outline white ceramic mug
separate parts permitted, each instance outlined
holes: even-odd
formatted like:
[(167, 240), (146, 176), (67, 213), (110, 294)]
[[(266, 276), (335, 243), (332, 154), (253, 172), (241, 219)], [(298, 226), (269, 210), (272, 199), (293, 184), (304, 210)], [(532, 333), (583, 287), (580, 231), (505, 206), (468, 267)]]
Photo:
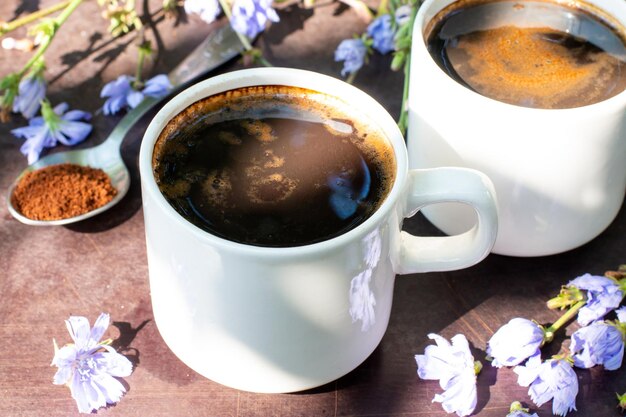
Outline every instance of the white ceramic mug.
[[(453, 166), (474, 168), (486, 174), (493, 181), (498, 195), (499, 229), (493, 253), (518, 256), (534, 256), (555, 254), (578, 247), (600, 234), (615, 218), (623, 202), (626, 189), (626, 91), (599, 103), (577, 108), (555, 110), (527, 108), (508, 104), (485, 97), (457, 83), (437, 65), (427, 50), (424, 31), (429, 21), (441, 10), (457, 0), (426, 0), (420, 8), (413, 28), (409, 98), (408, 102), (409, 124), (407, 144), (411, 168), (429, 168), (441, 166)], [(422, 211), (432, 223), (448, 234), (456, 234), (468, 229), (475, 221), (474, 213), (461, 205), (443, 204), (426, 208)], [(611, 0), (586, 0), (606, 13), (618, 24), (626, 24), (626, 2)]]
[[(280, 68), (258, 68), (227, 73), (194, 85), (171, 100), (155, 117), (145, 133), (139, 157), (152, 304), (156, 324), (164, 340), (179, 358), (198, 373), (227, 386), (255, 392), (291, 392), (319, 386), (348, 373), (368, 357), (380, 342), (388, 324), (395, 274), (457, 269), (467, 267), (481, 260), (489, 253), (496, 236), (497, 219), (492, 184), (484, 175), (473, 170), (454, 168), (409, 171), (404, 140), (395, 122), (380, 104), (358, 89), (337, 79), (308, 71)], [(308, 88), (342, 99), (380, 126), (392, 145), (397, 163), (396, 179), (385, 201), (365, 222), (344, 234), (322, 242), (298, 247), (274, 248), (245, 245), (213, 236), (190, 223), (172, 208), (160, 192), (154, 177), (151, 163), (155, 141), (169, 120), (199, 99), (233, 89), (255, 85), (282, 85)], [(401, 231), (402, 220), (427, 204), (451, 200), (469, 203), (478, 213), (479, 223), (469, 232), (455, 237), (416, 237)]]

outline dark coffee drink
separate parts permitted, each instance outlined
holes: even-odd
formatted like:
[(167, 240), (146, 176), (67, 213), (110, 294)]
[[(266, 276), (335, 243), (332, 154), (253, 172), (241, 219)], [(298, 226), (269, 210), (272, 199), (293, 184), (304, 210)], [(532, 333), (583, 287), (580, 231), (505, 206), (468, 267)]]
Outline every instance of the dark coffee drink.
[(547, 0), (462, 0), (442, 9), (429, 24), (425, 33), (430, 53), (441, 68), (457, 81), (480, 94), (506, 103), (535, 108), (574, 108), (599, 102), (614, 96), (626, 89), (626, 52), (624, 28), (600, 11), (583, 2), (559, 2)]
[(259, 86), (231, 90), (196, 102), (170, 121), (155, 144), (153, 160), (154, 175), (162, 194), (179, 213), (195, 225), (221, 238), (252, 245), (276, 247), (301, 246), (333, 238), (355, 227), (370, 217), (386, 197), (394, 181), (395, 163), (393, 150), (383, 132), (372, 122), (357, 113), (346, 103), (325, 94), (293, 87), (277, 86)]

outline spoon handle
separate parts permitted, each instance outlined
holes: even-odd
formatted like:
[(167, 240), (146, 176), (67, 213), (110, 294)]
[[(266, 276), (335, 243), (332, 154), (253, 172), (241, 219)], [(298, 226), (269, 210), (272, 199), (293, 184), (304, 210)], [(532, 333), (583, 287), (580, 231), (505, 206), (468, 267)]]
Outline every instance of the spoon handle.
[[(230, 24), (224, 24), (210, 32), (204, 40), (167, 75), (173, 87), (170, 93), (178, 91), (182, 86), (195, 78), (212, 70), (238, 55), (243, 51), (244, 47)], [(119, 147), (127, 133), (138, 120), (153, 107), (165, 98), (164, 96), (158, 98), (146, 96), (140, 104), (125, 115), (111, 132), (102, 145)]]

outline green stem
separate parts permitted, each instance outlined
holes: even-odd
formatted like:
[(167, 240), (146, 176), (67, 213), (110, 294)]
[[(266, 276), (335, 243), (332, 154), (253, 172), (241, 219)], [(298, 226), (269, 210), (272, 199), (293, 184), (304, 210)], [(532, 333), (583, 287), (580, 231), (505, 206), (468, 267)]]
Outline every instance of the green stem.
[(143, 64), (145, 60), (145, 55), (142, 51), (139, 54), (138, 60), (135, 77), (135, 83), (137, 83), (137, 85), (141, 85), (141, 80)]
[(405, 136), (408, 125), (408, 116), (407, 101), (409, 92), (410, 72), (410, 57), (411, 59), (410, 52), (406, 58), (404, 66), (404, 77), (403, 92), (401, 104), (401, 112), (400, 117), (398, 121), (398, 125), (400, 129), (402, 134)]
[(39, 10), (29, 14), (21, 18), (14, 20), (10, 22), (4, 22), (0, 24), (0, 37), (22, 26), (26, 25), (35, 21), (50, 14), (54, 13), (65, 8), (70, 4), (71, 0), (66, 0), (61, 2), (44, 9)]
[(387, 13), (388, 13), (388, 0), (381, 0), (379, 4), (379, 6), (377, 10), (377, 16), (381, 16)]
[(84, 0), (71, 0), (67, 5), (63, 11), (53, 20), (55, 26), (54, 31), (50, 36), (44, 38), (42, 42), (35, 53), (25, 65), (19, 73), (20, 78), (31, 68), (33, 64), (39, 60), (43, 55), (51, 43), (51, 42), (59, 28), (67, 19), (80, 4)]
[(552, 341), (555, 332), (576, 315), (579, 309), (583, 307), (586, 303), (586, 301), (580, 301), (575, 304), (564, 314), (556, 321), (552, 325), (545, 329), (545, 338), (546, 342)]
[[(219, 2), (221, 6), (224, 13), (229, 21), (230, 22), (232, 17), (232, 13), (229, 5), (226, 0), (219, 0)], [(252, 50), (252, 46), (248, 38), (244, 35), (235, 30), (235, 32), (239, 38), (245, 49), (248, 51)]]
[(138, 60), (136, 69), (135, 74), (135, 80), (133, 81), (133, 85), (137, 90), (141, 88), (142, 84), (142, 75), (143, 67), (145, 59), (148, 54), (140, 45), (138, 48)]
[[(398, 125), (403, 135), (405, 134), (408, 126), (408, 116), (407, 101), (409, 93), (410, 72), (411, 51), (409, 47), (406, 52), (406, 56), (404, 66), (404, 79), (403, 92), (400, 117), (398, 123)], [(407, 35), (408, 39), (412, 39), (412, 32), (418, 9), (418, 7), (413, 7), (410, 18), (406, 25), (408, 25), (408, 31)], [(419, 0), (417, 4), (419, 5)]]

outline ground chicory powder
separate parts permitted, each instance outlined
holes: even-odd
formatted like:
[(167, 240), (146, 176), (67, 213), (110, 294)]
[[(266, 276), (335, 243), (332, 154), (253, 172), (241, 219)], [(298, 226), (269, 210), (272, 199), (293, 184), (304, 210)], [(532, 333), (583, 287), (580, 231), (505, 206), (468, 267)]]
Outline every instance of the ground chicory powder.
[(103, 170), (69, 163), (64, 163), (46, 167), (26, 173), (17, 184), (11, 196), (11, 202), (14, 208), (26, 217), (35, 220), (58, 220), (77, 216), (91, 211), (108, 203), (117, 194), (117, 190), (112, 186), (110, 178)]

